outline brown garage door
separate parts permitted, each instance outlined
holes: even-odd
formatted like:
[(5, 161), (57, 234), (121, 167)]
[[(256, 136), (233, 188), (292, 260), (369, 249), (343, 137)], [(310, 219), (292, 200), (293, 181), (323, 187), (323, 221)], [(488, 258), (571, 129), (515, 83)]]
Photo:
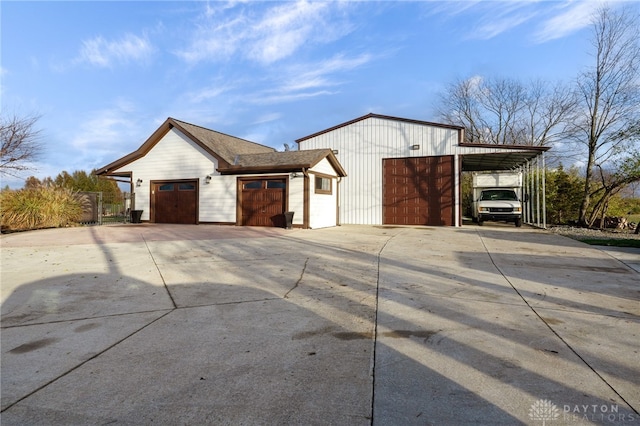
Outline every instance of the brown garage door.
[(440, 156), (438, 157), (423, 157), (388, 159), (383, 159), (383, 179), (384, 183), (383, 218), (383, 224), (414, 225), (425, 225), (436, 226), (445, 225), (452, 226), (454, 222), (454, 184), (453, 156)]
[(284, 214), (286, 207), (286, 179), (253, 179), (253, 180), (241, 180), (241, 224), (245, 226), (254, 226), (285, 227), (286, 224)]
[(153, 218), (153, 222), (158, 223), (197, 224), (197, 212), (198, 196), (197, 191), (198, 185), (197, 181), (152, 182), (152, 186), (153, 190), (152, 194), (153, 206), (152, 204)]

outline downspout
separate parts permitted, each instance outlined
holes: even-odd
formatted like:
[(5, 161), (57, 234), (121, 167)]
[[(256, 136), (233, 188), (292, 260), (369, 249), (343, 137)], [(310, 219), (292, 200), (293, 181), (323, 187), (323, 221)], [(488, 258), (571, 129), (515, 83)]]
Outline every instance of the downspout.
[(340, 226), (340, 194), (339, 190), (341, 181), (342, 181), (342, 177), (338, 175), (336, 185), (336, 226)]
[(310, 178), (308, 173), (308, 169), (302, 168), (301, 170), (304, 176), (303, 185), (303, 222), (302, 226), (304, 230), (309, 228), (310, 202), (310, 193), (309, 182)]

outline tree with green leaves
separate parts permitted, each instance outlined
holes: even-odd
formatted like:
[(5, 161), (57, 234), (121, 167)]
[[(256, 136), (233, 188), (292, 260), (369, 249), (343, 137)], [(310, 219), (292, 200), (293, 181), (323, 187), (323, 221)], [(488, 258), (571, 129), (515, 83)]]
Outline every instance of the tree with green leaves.
[(82, 170), (78, 170), (71, 173), (64, 171), (60, 172), (55, 178), (47, 177), (41, 181), (37, 178), (32, 176), (26, 179), (25, 184), (25, 188), (34, 188), (43, 186), (47, 187), (51, 186), (68, 189), (77, 192), (102, 192), (105, 196), (109, 194), (120, 195), (121, 192), (117, 184), (114, 180), (98, 177), (95, 173), (95, 169), (88, 173)]
[(576, 168), (572, 168), (566, 171), (561, 163), (558, 168), (551, 170), (546, 173), (546, 205), (548, 222), (556, 224), (565, 224), (576, 218), (579, 210), (583, 185), (583, 179)]

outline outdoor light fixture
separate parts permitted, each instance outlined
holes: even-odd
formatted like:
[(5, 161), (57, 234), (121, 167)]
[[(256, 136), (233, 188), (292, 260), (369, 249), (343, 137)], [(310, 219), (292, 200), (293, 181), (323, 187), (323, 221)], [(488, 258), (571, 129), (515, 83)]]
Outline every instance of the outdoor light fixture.
[(299, 177), (299, 176), (298, 172), (293, 172), (290, 174), (290, 178), (293, 179)]
[(143, 182), (142, 179), (137, 179), (136, 184), (136, 186), (139, 186), (137, 187), (141, 186), (142, 182)]
[(205, 178), (205, 183), (208, 184), (209, 184), (212, 178), (212, 176), (211, 175), (207, 175)]
[(336, 155), (340, 152), (337, 150), (332, 150), (332, 152), (335, 156)]
[(420, 149), (420, 145), (416, 144), (412, 145), (410, 147), (411, 150), (418, 150)]

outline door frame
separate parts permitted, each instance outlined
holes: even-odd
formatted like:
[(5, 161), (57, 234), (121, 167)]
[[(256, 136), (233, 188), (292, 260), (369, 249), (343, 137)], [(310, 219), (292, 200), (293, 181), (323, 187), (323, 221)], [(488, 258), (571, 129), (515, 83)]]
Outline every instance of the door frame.
[(248, 181), (263, 180), (285, 180), (284, 209), (285, 212), (289, 210), (289, 204), (290, 175), (267, 175), (247, 176), (237, 177), (236, 184), (236, 226), (243, 226), (243, 218), (242, 214), (243, 210), (242, 198), (243, 192), (243, 183)]
[(149, 184), (150, 210), (149, 221), (152, 223), (156, 223), (155, 217), (156, 213), (155, 186), (158, 184), (175, 183), (194, 183), (195, 185), (196, 198), (195, 203), (195, 220), (194, 224), (199, 224), (199, 192), (200, 180), (197, 178), (188, 178), (186, 179), (170, 179), (150, 180)]
[[(428, 176), (429, 179), (437, 179), (446, 178), (450, 180), (451, 188), (449, 194), (451, 198), (451, 215), (444, 216), (445, 221), (451, 220), (451, 224), (427, 225), (425, 226), (455, 226), (455, 218), (458, 213), (455, 207), (455, 174), (456, 170), (455, 163), (455, 155), (436, 155), (432, 156), (400, 157), (382, 158), (382, 224), (394, 224), (392, 223), (388, 223), (386, 215), (385, 208), (387, 201), (385, 197), (386, 190), (385, 175), (386, 172), (385, 165), (386, 160), (416, 160), (429, 159), (428, 161), (436, 160), (435, 166), (446, 164), (451, 165), (451, 174), (443, 174), (431, 176)], [(442, 196), (438, 199), (438, 203), (443, 200)], [(442, 213), (441, 213), (439, 218), (443, 218)], [(427, 199), (421, 197), (422, 201)], [(429, 217), (432, 220), (436, 218)], [(429, 181), (429, 185), (433, 184)]]

